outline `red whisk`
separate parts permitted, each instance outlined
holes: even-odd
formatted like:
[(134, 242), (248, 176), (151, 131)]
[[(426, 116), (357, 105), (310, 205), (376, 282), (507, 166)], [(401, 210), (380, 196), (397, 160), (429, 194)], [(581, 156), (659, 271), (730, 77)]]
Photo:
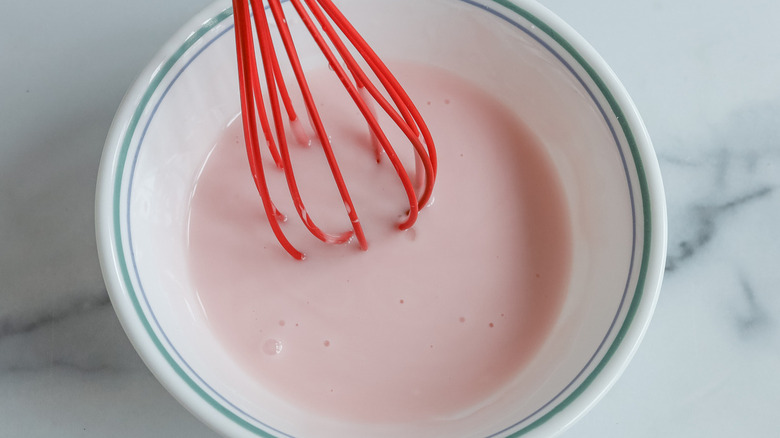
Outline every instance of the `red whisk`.
[[(233, 5), (243, 127), (250, 168), (268, 220), (277, 239), (287, 252), (301, 261), (305, 256), (290, 243), (279, 225), (286, 218), (274, 205), (267, 186), (262, 162), (257, 121), (258, 119), (274, 163), (284, 171), (287, 184), (299, 217), (310, 233), (324, 242), (337, 244), (347, 242), (356, 237), (362, 250), (367, 250), (367, 242), (356, 210), (332, 150), (330, 141), (313, 99), (288, 26), (282, 0), (267, 0), (267, 10), (262, 0), (233, 0)], [(407, 217), (399, 226), (401, 230), (410, 228), (415, 223), (419, 211), (430, 201), (437, 170), (436, 152), (430, 133), (418, 111), (404, 90), (382, 61), (330, 0), (288, 0), (365, 119), (370, 129), (378, 163), (383, 150), (393, 166), (408, 198), (409, 206)], [(282, 106), (294, 136), (305, 143), (306, 135), (291, 102), (274, 45), (268, 20), (269, 10), (277, 28), (290, 66), (305, 103), (305, 107), (323, 150), (353, 230), (338, 234), (329, 234), (320, 229), (309, 215), (299, 193), (289, 154)], [(415, 170), (413, 182), (375, 117), (376, 103), (404, 133), (415, 153)], [(344, 36), (352, 48), (368, 67), (392, 102), (388, 101), (359, 64), (339, 34)], [(256, 31), (266, 86), (261, 85), (254, 45)], [(265, 99), (270, 107), (273, 130), (267, 113)]]

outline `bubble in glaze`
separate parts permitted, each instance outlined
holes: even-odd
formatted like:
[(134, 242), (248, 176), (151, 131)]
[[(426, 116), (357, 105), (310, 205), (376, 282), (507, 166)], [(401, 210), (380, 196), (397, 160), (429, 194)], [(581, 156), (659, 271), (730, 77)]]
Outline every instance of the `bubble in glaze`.
[(272, 356), (277, 355), (282, 352), (283, 346), (281, 341), (274, 339), (268, 339), (263, 346), (263, 352), (268, 355)]

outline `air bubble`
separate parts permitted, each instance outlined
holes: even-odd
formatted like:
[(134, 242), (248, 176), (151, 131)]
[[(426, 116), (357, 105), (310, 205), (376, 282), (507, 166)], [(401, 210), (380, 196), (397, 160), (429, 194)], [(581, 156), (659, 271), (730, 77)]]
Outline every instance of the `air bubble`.
[(280, 354), (283, 348), (283, 345), (281, 341), (274, 339), (269, 339), (264, 343), (263, 348), (263, 352), (268, 355), (274, 356)]

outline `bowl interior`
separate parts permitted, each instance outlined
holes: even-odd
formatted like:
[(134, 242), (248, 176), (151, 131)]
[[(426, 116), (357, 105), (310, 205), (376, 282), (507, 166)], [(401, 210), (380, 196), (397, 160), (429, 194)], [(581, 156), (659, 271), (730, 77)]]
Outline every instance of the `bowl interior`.
[[(316, 432), (317, 436), (499, 436), (556, 432), (575, 419), (607, 389), (629, 358), (648, 321), (660, 278), (658, 249), (651, 251), (650, 204), (641, 148), (651, 149), (633, 107), (594, 54), (555, 18), (534, 3), (481, 0), (404, 0), (382, 1), (344, 0), (338, 5), (386, 62), (407, 61), (436, 65), (479, 85), (517, 114), (545, 146), (562, 180), (571, 217), (574, 246), (571, 283), (559, 317), (542, 349), (511, 385), (490, 403), (461, 418), (414, 425), (350, 425), (304, 413), (277, 399), (244, 374), (225, 352), (208, 328), (207, 318), (193, 290), (186, 262), (188, 207), (200, 169), (223, 131), (239, 112), (231, 11), (225, 1), (209, 9), (180, 40), (175, 39), (160, 55), (161, 64), (129, 94), (118, 117), (101, 171), (104, 175), (97, 218), (114, 245), (103, 268), (117, 280), (110, 289), (118, 314), (136, 347), (158, 377), (191, 410), (221, 432), (250, 436), (298, 436)], [(298, 45), (306, 66), (324, 64), (313, 45)], [(647, 272), (656, 277), (643, 297)], [(289, 18), (294, 33), (302, 30), (300, 21)]]

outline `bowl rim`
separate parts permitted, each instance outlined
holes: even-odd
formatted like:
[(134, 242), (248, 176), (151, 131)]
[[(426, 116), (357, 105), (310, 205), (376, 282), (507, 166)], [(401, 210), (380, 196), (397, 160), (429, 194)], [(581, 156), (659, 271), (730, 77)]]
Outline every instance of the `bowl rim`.
[[(583, 68), (602, 94), (617, 117), (622, 131), (626, 137), (637, 173), (644, 220), (644, 243), (637, 284), (626, 316), (614, 340), (599, 363), (581, 383), (551, 410), (508, 436), (558, 434), (573, 424), (599, 401), (621, 375), (636, 351), (646, 331), (659, 296), (666, 258), (667, 228), (665, 195), (659, 166), (649, 136), (636, 107), (615, 74), (597, 52), (575, 31), (561, 19), (534, 0), (456, 0), (483, 8), (483, 4), (497, 5), (519, 15), (550, 37)], [(121, 189), (121, 165), (126, 160), (130, 142), (145, 106), (150, 102), (152, 94), (178, 61), (204, 36), (225, 20), (232, 19), (232, 8), (227, 0), (217, 0), (179, 29), (160, 49), (127, 92), (118, 109), (106, 140), (98, 174), (95, 211), (98, 254), (108, 292), (120, 322), (138, 353), (161, 384), (188, 410), (216, 431), (231, 436), (252, 436), (275, 437), (238, 416), (215, 400), (193, 381), (172, 357), (143, 316), (143, 310), (133, 291), (122, 249), (121, 218), (112, 206)]]

